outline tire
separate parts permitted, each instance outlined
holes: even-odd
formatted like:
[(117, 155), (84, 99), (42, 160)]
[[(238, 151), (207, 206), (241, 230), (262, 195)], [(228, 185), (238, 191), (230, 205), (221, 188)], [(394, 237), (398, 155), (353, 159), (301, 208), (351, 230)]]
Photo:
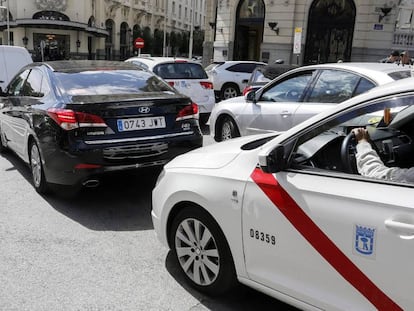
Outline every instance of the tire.
[(238, 96), (240, 93), (238, 86), (234, 84), (225, 84), (222, 89), (221, 92), (221, 97), (223, 100)]
[(169, 234), (170, 243), (174, 258), (178, 263), (188, 283), (199, 291), (209, 295), (215, 296), (224, 294), (228, 292), (236, 286), (237, 282), (233, 259), (228, 245), (224, 235), (218, 225), (208, 213), (200, 208), (192, 207), (186, 207), (177, 214), (172, 223), (171, 230)]
[(225, 117), (220, 123), (219, 138), (218, 142), (219, 141), (223, 141), (231, 139), (240, 136), (236, 125), (232, 118), (228, 117)]
[(40, 151), (37, 144), (33, 141), (30, 146), (30, 166), (32, 177), (33, 184), (35, 188), (36, 191), (41, 194), (46, 194), (49, 190), (49, 186), (45, 178), (42, 161), (40, 153)]

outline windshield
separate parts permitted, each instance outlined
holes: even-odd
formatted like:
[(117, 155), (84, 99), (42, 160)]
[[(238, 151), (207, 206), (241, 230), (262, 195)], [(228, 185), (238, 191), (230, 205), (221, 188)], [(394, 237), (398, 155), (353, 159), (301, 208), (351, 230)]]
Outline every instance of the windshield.
[(177, 92), (160, 78), (148, 72), (129, 70), (109, 70), (107, 71), (86, 71), (74, 73), (56, 73), (56, 77), (60, 80), (61, 84), (69, 95), (93, 95), (116, 94), (144, 93), (149, 92)]

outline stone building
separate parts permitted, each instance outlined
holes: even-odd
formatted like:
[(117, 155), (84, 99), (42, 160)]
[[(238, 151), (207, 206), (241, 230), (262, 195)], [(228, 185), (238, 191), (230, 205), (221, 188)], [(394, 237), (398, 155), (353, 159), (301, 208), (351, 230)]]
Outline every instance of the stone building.
[(159, 50), (164, 54), (174, 52), (167, 48), (169, 42), (170, 34), (174, 32), (178, 34), (189, 32), (192, 26), (198, 29), (204, 28), (205, 20), (205, 0), (60, 0), (0, 0), (0, 43), (21, 46), (25, 46), (32, 54), (34, 60), (51, 59), (85, 58), (92, 59), (124, 59), (137, 53), (133, 45), (134, 40), (139, 36), (149, 36), (160, 45)]
[(387, 56), (393, 49), (412, 51), (410, 56), (414, 56), (414, 49), (413, 18), (414, 0), (258, 0), (213, 0), (207, 12), (207, 23), (211, 26), (206, 36), (205, 53), (216, 61), (231, 60), (254, 60), (270, 62), (281, 59), (288, 63), (309, 64), (341, 61), (376, 61)]

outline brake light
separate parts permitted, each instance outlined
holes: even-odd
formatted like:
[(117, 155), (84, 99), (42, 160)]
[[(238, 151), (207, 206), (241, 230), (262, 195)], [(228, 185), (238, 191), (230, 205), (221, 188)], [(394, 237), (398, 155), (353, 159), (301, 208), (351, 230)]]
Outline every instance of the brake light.
[(169, 81), (168, 84), (172, 87), (174, 87), (175, 83), (174, 81)]
[(75, 169), (95, 169), (103, 167), (101, 166), (103, 165), (94, 164), (80, 163), (74, 166)]
[(213, 83), (211, 82), (202, 81), (200, 82), (201, 86), (205, 89), (213, 89)]
[(243, 95), (244, 96), (253, 89), (252, 86), (248, 86), (246, 87), (245, 87), (242, 93)]
[(76, 112), (72, 110), (68, 109), (55, 108), (51, 108), (47, 110), (48, 115), (61, 127), (66, 130), (71, 130), (76, 128), (85, 127), (107, 127), (105, 121), (100, 117), (96, 115), (91, 114), (82, 112)]
[(176, 121), (179, 121), (193, 118), (198, 119), (199, 117), (199, 112), (198, 105), (194, 103), (190, 103), (192, 104), (185, 107), (179, 111), (176, 117)]

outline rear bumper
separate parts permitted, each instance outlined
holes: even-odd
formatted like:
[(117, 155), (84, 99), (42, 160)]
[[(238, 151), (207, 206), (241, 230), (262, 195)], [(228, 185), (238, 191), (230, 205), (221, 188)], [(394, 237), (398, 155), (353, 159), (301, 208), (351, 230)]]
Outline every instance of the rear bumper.
[(44, 164), (44, 168), (46, 180), (50, 183), (69, 186), (81, 184), (88, 180), (95, 179), (99, 180), (104, 174), (114, 172), (139, 169), (147, 167), (156, 167), (162, 166), (178, 155), (182, 154), (194, 149), (202, 146), (203, 140), (201, 133), (194, 133), (194, 135), (182, 137), (172, 137), (168, 139), (140, 140), (108, 142), (99, 144), (88, 144), (85, 142), (78, 144), (71, 150), (64, 150), (56, 146), (46, 145), (42, 145)]

